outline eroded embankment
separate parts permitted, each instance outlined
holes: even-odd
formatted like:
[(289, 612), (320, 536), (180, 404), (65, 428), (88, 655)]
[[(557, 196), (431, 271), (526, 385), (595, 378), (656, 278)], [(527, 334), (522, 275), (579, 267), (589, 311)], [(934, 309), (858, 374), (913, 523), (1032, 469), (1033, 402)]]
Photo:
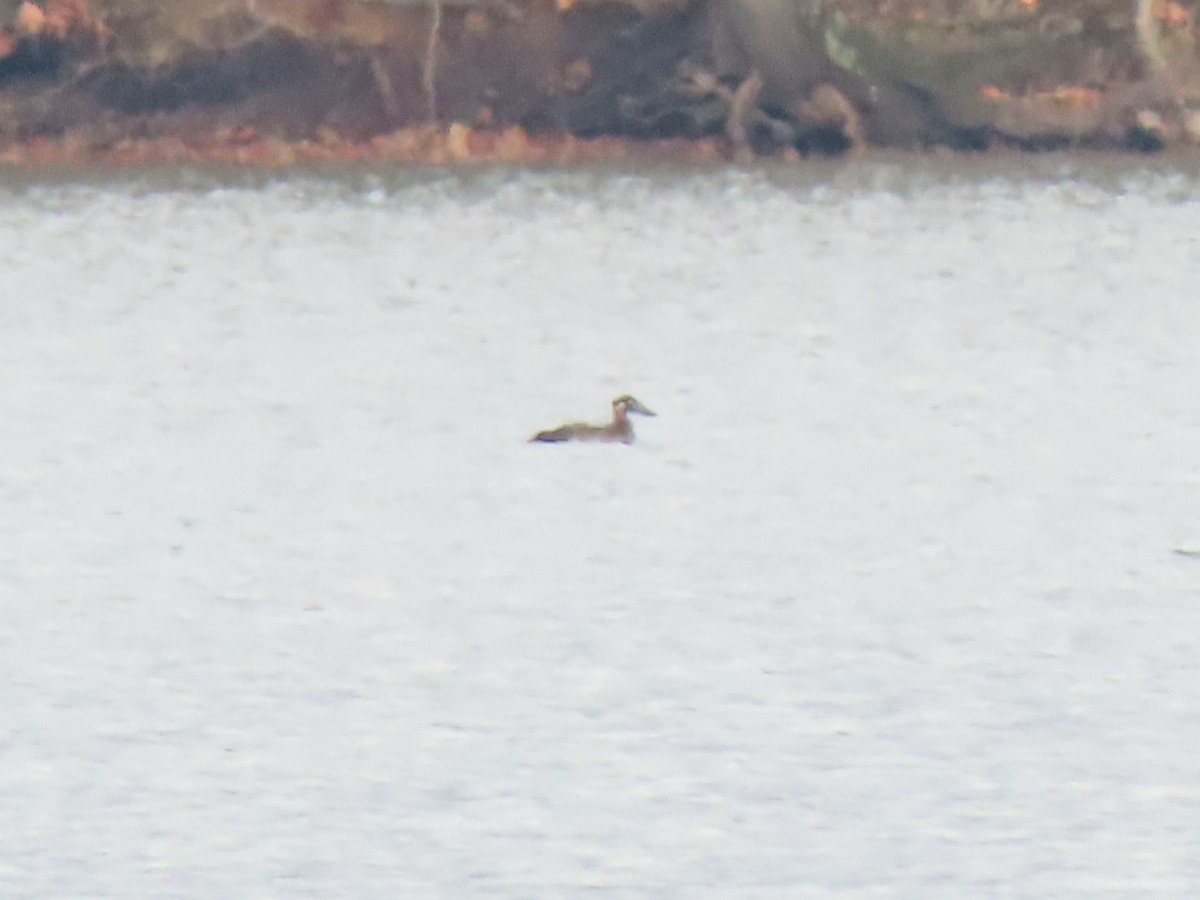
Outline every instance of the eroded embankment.
[(495, 159), (510, 161), (599, 158), (656, 148), (692, 155), (842, 153), (867, 145), (980, 149), (999, 144), (1036, 148), (1070, 144), (1149, 149), (1200, 139), (1195, 0), (732, 0), (45, 0), (0, 0), (0, 152), (10, 161), (217, 159), (259, 163), (368, 158), (440, 161)]

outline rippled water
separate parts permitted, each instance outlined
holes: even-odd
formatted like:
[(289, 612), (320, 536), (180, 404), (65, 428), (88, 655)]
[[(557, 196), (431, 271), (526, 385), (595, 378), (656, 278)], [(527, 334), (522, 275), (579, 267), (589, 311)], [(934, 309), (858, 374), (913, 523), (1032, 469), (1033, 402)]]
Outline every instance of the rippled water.
[[(1200, 560), (1173, 551), (1200, 549), (1200, 246), (1200, 179), (1188, 168), (1047, 157), (983, 163), (878, 159), (840, 167), (750, 172), (313, 172), (282, 176), (164, 172), (75, 181), (0, 180), (0, 680), (0, 896), (655, 896), (1192, 896), (1200, 889)], [(657, 411), (630, 446), (527, 445), (529, 433), (569, 418), (604, 418), (611, 397), (629, 390)]]

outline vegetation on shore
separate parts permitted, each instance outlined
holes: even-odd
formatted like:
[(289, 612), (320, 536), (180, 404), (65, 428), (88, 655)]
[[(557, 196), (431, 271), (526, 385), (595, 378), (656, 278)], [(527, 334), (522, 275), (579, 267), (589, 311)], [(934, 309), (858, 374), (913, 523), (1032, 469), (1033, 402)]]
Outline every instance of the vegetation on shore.
[(578, 160), (663, 152), (700, 159), (854, 153), (864, 146), (985, 148), (1085, 146), (1145, 150), (1200, 143), (1200, 56), (1197, 52), (1195, 0), (304, 0), (0, 0), (0, 159), (13, 163), (220, 161), (279, 165), (308, 161), (383, 159), (433, 162)]

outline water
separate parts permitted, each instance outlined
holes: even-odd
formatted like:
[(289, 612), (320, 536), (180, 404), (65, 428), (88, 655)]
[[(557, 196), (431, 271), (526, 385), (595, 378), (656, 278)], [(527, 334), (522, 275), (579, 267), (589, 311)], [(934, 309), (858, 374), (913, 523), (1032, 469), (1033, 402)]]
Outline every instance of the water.
[[(1172, 551), (1200, 548), (1199, 332), (1200, 179), (1188, 168), (1050, 158), (966, 164), (882, 159), (842, 167), (736, 172), (173, 173), (0, 183), (0, 683), (0, 896), (455, 897), (1194, 896), (1200, 886), (1199, 560)], [(528, 434), (566, 419), (604, 418), (611, 397), (629, 391), (657, 410), (631, 446), (529, 446)]]

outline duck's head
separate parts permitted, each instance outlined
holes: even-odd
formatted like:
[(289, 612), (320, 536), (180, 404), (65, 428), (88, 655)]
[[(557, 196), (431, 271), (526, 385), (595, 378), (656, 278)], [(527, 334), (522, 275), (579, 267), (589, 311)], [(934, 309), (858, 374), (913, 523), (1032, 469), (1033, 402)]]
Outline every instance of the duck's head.
[(623, 395), (612, 400), (612, 406), (615, 414), (626, 413), (635, 413), (652, 417), (656, 415), (654, 412), (639, 402), (637, 399), (630, 395)]

